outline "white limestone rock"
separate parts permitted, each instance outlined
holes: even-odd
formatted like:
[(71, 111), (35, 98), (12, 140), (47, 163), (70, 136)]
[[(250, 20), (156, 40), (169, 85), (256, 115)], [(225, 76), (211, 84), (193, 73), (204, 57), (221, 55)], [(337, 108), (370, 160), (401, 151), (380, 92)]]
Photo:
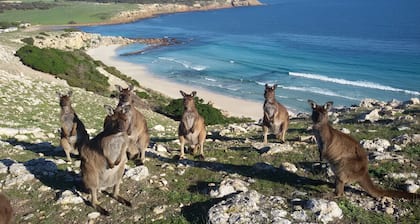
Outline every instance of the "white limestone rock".
[(368, 121), (372, 123), (373, 123), (381, 119), (381, 116), (379, 115), (380, 109), (374, 109), (368, 113), (361, 115), (361, 116), (358, 120), (358, 122), (362, 123)]
[(70, 204), (80, 204), (84, 202), (82, 197), (81, 197), (72, 191), (68, 190), (62, 191), (57, 201), (57, 204), (65, 205)]
[(213, 224), (226, 223), (230, 224), (243, 223), (292, 223), (287, 218), (287, 212), (286, 210), (287, 206), (286, 199), (276, 196), (268, 197), (260, 194), (254, 190), (238, 193), (227, 199), (222, 201), (210, 208), (208, 215), (209, 218), (208, 223)]
[(138, 166), (134, 168), (131, 168), (127, 169), (124, 175), (124, 178), (129, 178), (136, 181), (140, 181), (146, 179), (149, 175), (149, 171), (147, 167), (143, 165), (144, 166)]
[(285, 170), (292, 173), (296, 173), (298, 171), (297, 167), (293, 164), (288, 162), (283, 162), (281, 165), (281, 169)]
[(309, 208), (316, 216), (317, 220), (323, 223), (336, 222), (337, 219), (341, 219), (343, 216), (342, 210), (339, 207), (336, 202), (323, 199), (312, 199), (308, 201), (307, 200), (306, 207)]
[(234, 179), (229, 177), (225, 177), (223, 181), (222, 181), (217, 189), (214, 189), (210, 191), (210, 196), (214, 198), (221, 198), (227, 195), (229, 195), (236, 192), (247, 192), (248, 190), (249, 183), (245, 181), (238, 179)]
[(157, 125), (153, 127), (153, 130), (160, 132), (164, 132), (165, 131), (165, 127), (161, 125)]
[(384, 139), (376, 138), (372, 140), (363, 140), (359, 143), (363, 146), (362, 147), (370, 151), (375, 151), (382, 152), (388, 149), (391, 145), (391, 144), (388, 140)]

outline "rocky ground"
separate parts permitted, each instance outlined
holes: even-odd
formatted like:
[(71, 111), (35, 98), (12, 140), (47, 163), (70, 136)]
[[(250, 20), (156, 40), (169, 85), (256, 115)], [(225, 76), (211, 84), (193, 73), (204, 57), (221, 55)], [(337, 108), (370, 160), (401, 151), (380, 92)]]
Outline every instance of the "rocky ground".
[[(205, 146), (205, 161), (200, 161), (190, 154), (186, 160), (178, 161), (172, 158), (179, 154), (176, 134), (178, 122), (151, 111), (139, 108), (147, 119), (152, 141), (147, 153), (146, 166), (137, 166), (131, 161), (127, 164), (122, 186), (122, 195), (131, 200), (133, 207), (129, 208), (119, 204), (105, 194), (99, 194), (100, 203), (112, 213), (110, 217), (101, 216), (87, 204), (88, 195), (83, 189), (80, 177), (80, 161), (75, 154), (72, 163), (67, 163), (62, 149), (59, 145), (59, 109), (57, 93), (73, 90), (73, 105), (92, 137), (100, 131), (105, 114), (104, 104), (116, 105), (116, 99), (99, 96), (81, 89), (71, 88), (63, 81), (27, 68), (14, 55), (14, 51), (21, 45), (17, 36), (13, 41), (0, 45), (0, 188), (11, 199), (15, 212), (16, 223), (198, 223), (289, 223), (304, 222), (340, 223), (417, 222), (420, 218), (419, 202), (388, 198), (376, 199), (370, 197), (356, 185), (347, 186), (345, 197), (333, 199), (333, 177), (327, 164), (319, 162), (316, 146), (310, 129), (311, 123), (308, 114), (298, 114), (293, 118), (284, 144), (277, 143), (272, 137), (268, 145), (263, 145), (261, 127), (256, 123), (234, 124), (223, 126), (217, 125), (208, 127), (208, 134)], [(355, 137), (369, 151), (370, 173), (375, 183), (383, 187), (417, 192), (420, 184), (419, 174), (420, 158), (420, 101), (414, 98), (405, 102), (394, 101), (384, 102), (366, 99), (357, 107), (336, 108), (331, 112), (330, 119), (334, 127)]]

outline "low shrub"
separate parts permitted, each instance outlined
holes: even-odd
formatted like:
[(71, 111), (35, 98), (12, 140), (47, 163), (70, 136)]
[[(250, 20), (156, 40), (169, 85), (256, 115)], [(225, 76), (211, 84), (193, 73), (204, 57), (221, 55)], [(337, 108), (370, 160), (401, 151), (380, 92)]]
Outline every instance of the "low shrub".
[(29, 38), (25, 38), (21, 39), (21, 41), (29, 45), (33, 45), (34, 43), (34, 39), (31, 37), (27, 37)]
[[(205, 100), (195, 97), (196, 108), (198, 112), (205, 120), (206, 125), (222, 124), (248, 122), (252, 120), (245, 118), (229, 117), (225, 116), (220, 110), (214, 107), (210, 104), (203, 101)], [(168, 116), (174, 118), (172, 119), (180, 120), (184, 111), (183, 100), (182, 98), (180, 99), (175, 99), (171, 100), (169, 104), (161, 108), (160, 112)]]
[(27, 45), (18, 50), (16, 54), (24, 64), (36, 70), (52, 74), (67, 81), (70, 86), (79, 87), (103, 95), (109, 95), (109, 87), (108, 78), (97, 71), (96, 66), (92, 58), (82, 51), (64, 51), (62, 50), (49, 48), (41, 49), (35, 46)]
[(150, 95), (146, 92), (137, 92), (136, 90), (136, 95), (140, 97), (142, 99), (150, 99)]

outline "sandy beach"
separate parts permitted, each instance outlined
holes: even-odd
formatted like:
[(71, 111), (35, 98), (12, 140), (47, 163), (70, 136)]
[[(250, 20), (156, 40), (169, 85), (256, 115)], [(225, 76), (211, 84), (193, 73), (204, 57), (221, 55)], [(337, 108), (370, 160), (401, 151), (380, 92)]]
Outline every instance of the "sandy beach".
[[(187, 92), (197, 91), (197, 96), (203, 99), (207, 102), (211, 102), (216, 107), (227, 113), (229, 116), (244, 117), (248, 117), (257, 121), (262, 118), (263, 113), (262, 108), (263, 102), (259, 102), (247, 100), (231, 97), (210, 91), (196, 86), (192, 86), (174, 82), (156, 76), (149, 72), (145, 66), (127, 62), (119, 59), (116, 51), (121, 45), (111, 45), (109, 46), (102, 46), (88, 50), (87, 53), (95, 59), (101, 61), (109, 66), (114, 66), (123, 73), (137, 80), (143, 87), (152, 89), (172, 98), (181, 98), (180, 90)], [(263, 88), (260, 93), (263, 94)]]

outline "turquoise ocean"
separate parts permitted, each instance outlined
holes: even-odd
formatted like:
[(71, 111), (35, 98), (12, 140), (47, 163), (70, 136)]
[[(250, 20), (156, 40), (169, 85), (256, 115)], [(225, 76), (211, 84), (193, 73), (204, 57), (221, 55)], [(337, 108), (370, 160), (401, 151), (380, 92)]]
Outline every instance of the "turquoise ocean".
[[(193, 86), (198, 86), (223, 94), (263, 102), (264, 84), (278, 84), (277, 99), (293, 111), (310, 111), (306, 99), (312, 99), (319, 103), (334, 101), (334, 106), (347, 106), (358, 104), (363, 98), (373, 98), (386, 101), (394, 99), (403, 101), (415, 97), (420, 97), (420, 0), (265, 0), (263, 6), (215, 10), (211, 11), (170, 14), (126, 24), (80, 27), (82, 31), (109, 35), (136, 38), (168, 37), (178, 39), (181, 44), (153, 49), (137, 55), (119, 56), (122, 60), (146, 66), (154, 75)], [(132, 44), (119, 49), (118, 54), (137, 51), (146, 48), (140, 44)]]

